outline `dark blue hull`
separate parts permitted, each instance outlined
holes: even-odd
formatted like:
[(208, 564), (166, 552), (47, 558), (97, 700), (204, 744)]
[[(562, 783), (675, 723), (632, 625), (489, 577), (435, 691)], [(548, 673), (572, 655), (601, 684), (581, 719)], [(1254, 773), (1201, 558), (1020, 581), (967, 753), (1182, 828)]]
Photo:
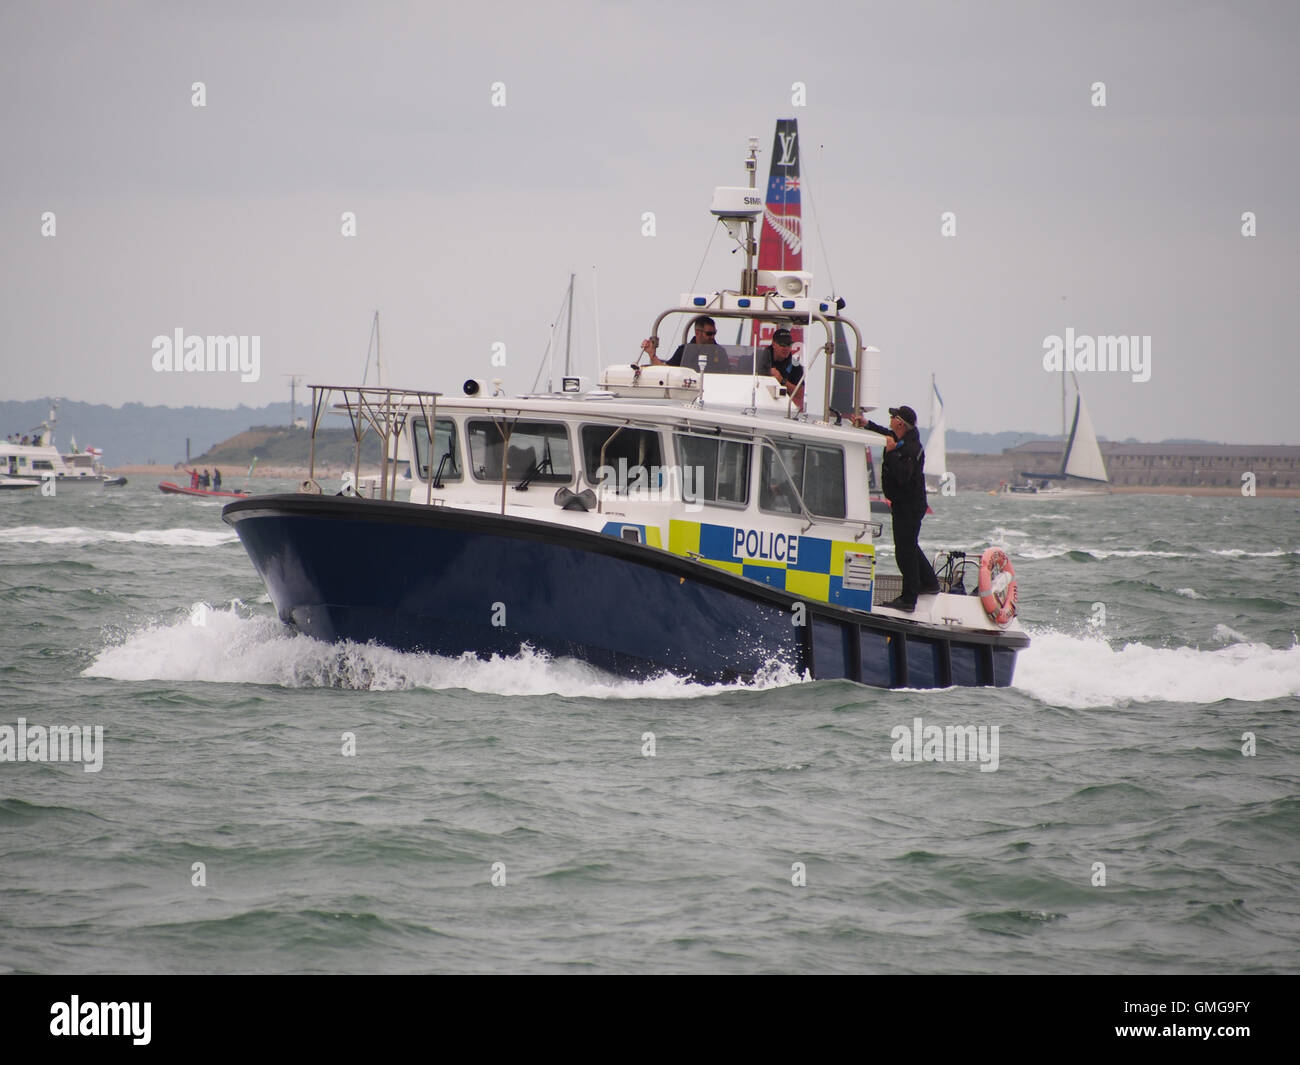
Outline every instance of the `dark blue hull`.
[(523, 519), (412, 504), (337, 497), (282, 495), (249, 498), (226, 506), (222, 517), (234, 527), (265, 583), (281, 618), (319, 640), (373, 641), (400, 650), (455, 656), (464, 653), (514, 655), (524, 643), (556, 656), (572, 656), (621, 675), (641, 677), (665, 671), (709, 683), (749, 678), (777, 664), (821, 678), (844, 677), (883, 687), (942, 687), (951, 684), (1010, 685), (1016, 651), (1029, 643), (1023, 633), (959, 633), (817, 603), (805, 603), (806, 624), (796, 626), (795, 595), (660, 550), (604, 535)]

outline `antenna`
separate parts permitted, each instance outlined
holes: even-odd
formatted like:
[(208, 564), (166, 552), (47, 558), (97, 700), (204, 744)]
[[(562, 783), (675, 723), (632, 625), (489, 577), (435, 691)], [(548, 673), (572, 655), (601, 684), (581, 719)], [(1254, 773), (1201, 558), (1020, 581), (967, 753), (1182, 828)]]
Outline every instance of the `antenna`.
[(599, 382), (602, 363), (600, 345), (600, 327), (598, 297), (597, 274), (595, 264), (592, 268), (593, 318), (595, 338), (595, 375), (593, 380)]
[(575, 273), (571, 271), (567, 296), (566, 346), (565, 351), (564, 376), (568, 377), (571, 373), (571, 342)]
[(291, 412), (290, 427), (292, 428), (296, 422), (296, 385), (303, 380), (304, 375), (298, 374), (286, 374), (281, 375), (290, 378), (291, 398)]

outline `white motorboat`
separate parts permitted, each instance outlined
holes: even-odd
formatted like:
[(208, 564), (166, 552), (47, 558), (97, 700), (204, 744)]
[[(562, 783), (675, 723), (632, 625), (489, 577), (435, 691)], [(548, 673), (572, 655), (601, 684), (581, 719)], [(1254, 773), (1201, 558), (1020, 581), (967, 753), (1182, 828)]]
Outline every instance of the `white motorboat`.
[[(901, 590), (901, 578), (877, 575), (867, 475), (867, 443), (882, 440), (853, 427), (845, 415), (878, 407), (877, 380), (857, 325), (843, 314), (843, 300), (813, 297), (808, 273), (756, 270), (754, 229), (765, 203), (755, 187), (757, 140), (750, 140), (747, 186), (716, 189), (712, 212), (746, 253), (740, 288), (687, 293), (653, 319), (650, 336), (684, 344), (680, 365), (626, 363), (607, 366), (595, 390), (568, 376), (557, 393), (510, 396), (477, 380), (466, 381), (460, 395), (385, 387), (313, 385), (312, 440), (327, 414), (344, 414), (353, 430), (357, 455), (346, 494), (325, 495), (313, 473), (298, 493), (260, 496), (227, 504), (222, 517), (235, 528), (283, 621), (320, 640), (346, 639), (450, 656), (514, 654), (524, 648), (581, 659), (629, 677), (668, 672), (708, 682), (754, 677), (779, 666), (818, 678), (846, 678), (887, 688), (1011, 684), (1016, 656), (1030, 641), (1017, 620), (1015, 575), (1001, 551), (976, 561), (955, 552), (939, 568), (944, 592), (922, 596), (913, 613), (881, 605)], [(762, 373), (760, 340), (734, 345), (690, 343), (698, 316), (750, 326), (750, 338), (797, 326), (818, 345), (803, 349), (809, 413), (802, 414), (779, 380)], [(359, 495), (361, 444), (371, 432), (382, 442), (381, 478)], [(980, 588), (967, 595), (962, 575), (978, 563)]]

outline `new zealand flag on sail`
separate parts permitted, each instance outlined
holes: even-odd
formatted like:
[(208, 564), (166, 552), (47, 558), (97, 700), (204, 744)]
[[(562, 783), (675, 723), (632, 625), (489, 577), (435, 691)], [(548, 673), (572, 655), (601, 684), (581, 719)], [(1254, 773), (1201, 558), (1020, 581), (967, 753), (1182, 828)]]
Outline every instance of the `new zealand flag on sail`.
[(802, 270), (801, 206), (797, 119), (777, 119), (759, 252), (758, 270)]
[[(797, 271), (802, 269), (801, 206), (797, 119), (777, 119), (759, 248), (757, 270), (762, 271)], [(762, 323), (753, 323), (752, 340), (757, 347), (769, 345), (775, 327), (772, 322)], [(798, 325), (792, 327), (793, 347), (796, 354), (802, 353), (803, 331)], [(771, 292), (770, 286), (758, 285), (758, 293)]]

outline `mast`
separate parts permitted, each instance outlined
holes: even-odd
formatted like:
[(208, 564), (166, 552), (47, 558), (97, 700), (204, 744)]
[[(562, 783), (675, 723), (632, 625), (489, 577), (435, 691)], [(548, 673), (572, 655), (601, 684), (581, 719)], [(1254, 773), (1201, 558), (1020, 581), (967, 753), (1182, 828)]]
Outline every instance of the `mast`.
[(365, 385), (368, 375), (371, 350), (373, 346), (376, 353), (378, 384), (382, 387), (384, 383), (383, 379), (382, 356), (380, 341), (380, 326), (379, 311), (375, 310), (372, 322), (372, 330), (368, 341), (366, 362), (363, 372), (362, 384)]
[(925, 473), (942, 479), (947, 474), (946, 455), (946, 413), (941, 395), (938, 391), (935, 377), (932, 372), (932, 387), (930, 401), (930, 429), (925, 446), (927, 469)]
[(1068, 459), (1070, 439), (1067, 434), (1066, 401), (1066, 390), (1065, 373), (1062, 371), (1061, 378), (1062, 385), (1061, 390), (1062, 428), (1062, 444), (1063, 448), (1062, 457), (1062, 469), (1063, 472)]
[(569, 377), (571, 372), (570, 365), (574, 285), (575, 274), (571, 271), (567, 297), (566, 346), (564, 368), (564, 376)]
[[(755, 256), (758, 248), (754, 235), (754, 219), (751, 217), (744, 220), (744, 232), (745, 266), (742, 274), (741, 291), (744, 295), (757, 295), (757, 272), (755, 268)], [(751, 136), (748, 140), (749, 155), (745, 162), (750, 189), (756, 189), (758, 139)]]

